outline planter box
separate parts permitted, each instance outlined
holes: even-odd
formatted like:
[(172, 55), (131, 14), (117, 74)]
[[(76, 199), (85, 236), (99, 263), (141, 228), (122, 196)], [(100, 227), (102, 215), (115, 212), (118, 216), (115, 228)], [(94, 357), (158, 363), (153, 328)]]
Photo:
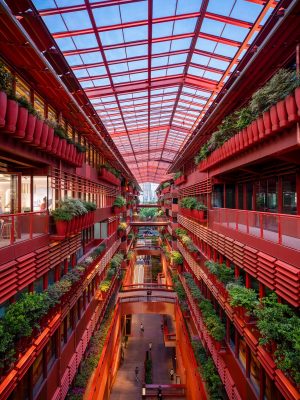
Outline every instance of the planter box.
[(17, 120), (18, 116), (18, 112), (19, 106), (17, 102), (13, 100), (9, 99), (7, 101), (7, 105), (5, 119), (5, 126), (4, 130), (8, 132), (9, 133), (14, 133), (16, 129)]
[(187, 176), (183, 175), (181, 176), (175, 180), (175, 185), (179, 186), (180, 185), (186, 182), (186, 177)]
[(300, 120), (300, 88), (297, 88), (294, 92), (288, 95), (285, 99), (280, 101), (265, 112), (260, 117), (230, 139), (219, 148), (209, 155), (206, 160), (199, 163), (199, 167), (200, 171), (204, 171), (230, 157), (250, 147), (259, 141), (264, 140), (270, 135), (272, 135), (289, 127), (293, 123), (295, 123)]
[(99, 171), (98, 176), (100, 180), (103, 180), (111, 184), (116, 186), (120, 186), (121, 182), (120, 179), (119, 179), (109, 171), (104, 168), (101, 168)]

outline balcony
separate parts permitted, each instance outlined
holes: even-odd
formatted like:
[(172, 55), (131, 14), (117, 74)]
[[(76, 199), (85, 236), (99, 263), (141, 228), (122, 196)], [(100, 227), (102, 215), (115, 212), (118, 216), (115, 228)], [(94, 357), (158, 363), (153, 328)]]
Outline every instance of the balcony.
[(245, 210), (233, 209), (218, 208), (209, 211), (209, 227), (217, 231), (219, 226), (221, 226), (252, 236), (281, 245), (288, 247), (295, 250), (300, 251), (300, 216), (297, 215), (281, 214), (266, 212), (261, 212)]
[(42, 211), (38, 212), (34, 212), (11, 214), (0, 214), (0, 249), (23, 241), (30, 240), (42, 235), (48, 234), (49, 226), (49, 215), (47, 211)]

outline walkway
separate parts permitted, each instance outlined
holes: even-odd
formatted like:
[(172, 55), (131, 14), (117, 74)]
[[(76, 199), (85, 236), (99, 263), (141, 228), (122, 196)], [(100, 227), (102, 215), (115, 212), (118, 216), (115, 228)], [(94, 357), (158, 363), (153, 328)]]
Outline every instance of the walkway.
[[(135, 369), (137, 365), (140, 371), (139, 376), (140, 380), (144, 382), (144, 366), (145, 354), (149, 347), (149, 342), (152, 342), (153, 378), (153, 383), (158, 384), (170, 384), (169, 371), (172, 366), (172, 359), (173, 349), (164, 347), (163, 336), (161, 329), (162, 315), (141, 314), (132, 316), (132, 334), (129, 338), (124, 360), (118, 371), (111, 395), (110, 400), (141, 400), (141, 382), (137, 383), (135, 380)], [(143, 334), (140, 333), (140, 323), (143, 323), (145, 330)]]

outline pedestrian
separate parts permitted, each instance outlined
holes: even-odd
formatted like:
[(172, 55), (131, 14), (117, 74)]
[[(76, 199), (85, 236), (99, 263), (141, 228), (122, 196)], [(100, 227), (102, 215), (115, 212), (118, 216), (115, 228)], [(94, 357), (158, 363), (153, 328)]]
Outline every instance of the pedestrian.
[(162, 400), (162, 393), (161, 386), (159, 386), (158, 389), (157, 395), (157, 399)]
[(149, 349), (151, 352), (152, 346), (152, 342), (149, 342)]
[(144, 333), (144, 327), (142, 323), (140, 325), (140, 329), (141, 333)]
[(175, 380), (174, 379), (174, 371), (172, 367), (169, 372), (171, 381)]
[(135, 378), (138, 383), (139, 381), (139, 375), (138, 377), (139, 373), (139, 368), (140, 367), (136, 366), (135, 371)]

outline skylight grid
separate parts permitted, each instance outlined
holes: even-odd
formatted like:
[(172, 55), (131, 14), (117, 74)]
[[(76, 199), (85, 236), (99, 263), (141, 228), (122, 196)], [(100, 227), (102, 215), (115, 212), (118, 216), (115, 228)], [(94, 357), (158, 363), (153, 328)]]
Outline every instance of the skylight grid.
[[(162, 159), (172, 160), (199, 122), (223, 85), (235, 69), (271, 12), (273, 3), (268, 1), (263, 4), (241, 0), (227, 0), (223, 2), (216, 0), (209, 0), (207, 7), (199, 0), (138, 0), (127, 2), (116, 0), (110, 2), (71, 0), (63, 3), (64, 7), (60, 9), (61, 0), (33, 0), (34, 4), (80, 83), (107, 129), (125, 156), (135, 162), (134, 152), (145, 151), (138, 159), (138, 166), (135, 170), (139, 177), (154, 177), (158, 181), (165, 175), (168, 165)], [(150, 161), (153, 149), (157, 149), (162, 160), (157, 162), (154, 169)], [(80, 5), (72, 10), (73, 1)], [(149, 27), (149, 17), (153, 26)], [(147, 14), (152, 8), (152, 15)]]

